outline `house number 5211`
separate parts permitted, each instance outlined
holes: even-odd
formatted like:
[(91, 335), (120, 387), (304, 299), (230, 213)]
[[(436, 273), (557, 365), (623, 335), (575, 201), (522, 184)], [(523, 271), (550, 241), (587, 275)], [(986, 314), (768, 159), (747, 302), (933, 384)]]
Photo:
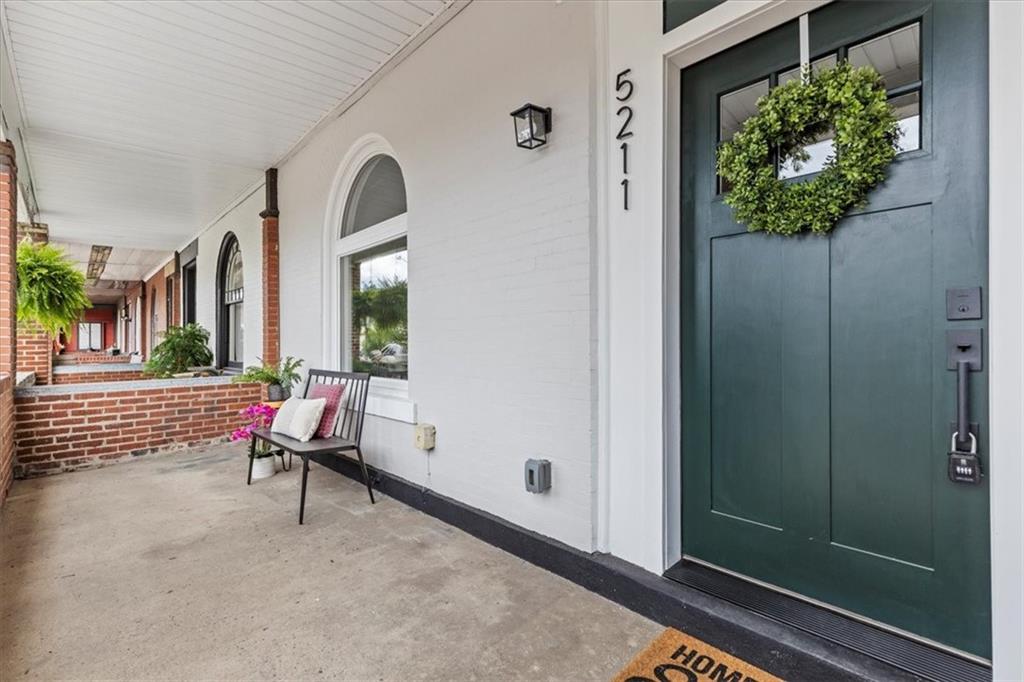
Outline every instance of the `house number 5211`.
[(625, 69), (617, 74), (615, 81), (616, 100), (621, 103), (616, 112), (620, 125), (616, 138), (620, 143), (622, 170), (622, 178), (620, 184), (622, 191), (623, 209), (628, 211), (630, 186), (629, 173), (629, 144), (627, 140), (635, 135), (630, 129), (633, 116), (633, 108), (625, 103), (630, 100), (634, 92), (634, 82), (628, 77), (632, 69)]

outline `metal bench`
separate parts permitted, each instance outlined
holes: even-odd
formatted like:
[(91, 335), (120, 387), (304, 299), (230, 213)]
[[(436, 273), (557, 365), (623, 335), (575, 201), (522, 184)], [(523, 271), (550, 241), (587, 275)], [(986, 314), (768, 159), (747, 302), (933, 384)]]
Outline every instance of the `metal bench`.
[(310, 456), (318, 455), (341, 455), (346, 452), (355, 451), (372, 505), (375, 501), (371, 483), (361, 451), (360, 446), (370, 375), (365, 373), (338, 372), (314, 369), (309, 371), (302, 397), (307, 397), (314, 385), (319, 384), (345, 386), (332, 431), (333, 436), (326, 438), (314, 438), (306, 443), (279, 433), (273, 433), (267, 428), (258, 429), (253, 432), (250, 444), (249, 478), (247, 484), (251, 483), (252, 469), (257, 439), (262, 440), (281, 451), (289, 453), (289, 465), (292, 455), (301, 457), (303, 463), (300, 499), (299, 524), (303, 524)]

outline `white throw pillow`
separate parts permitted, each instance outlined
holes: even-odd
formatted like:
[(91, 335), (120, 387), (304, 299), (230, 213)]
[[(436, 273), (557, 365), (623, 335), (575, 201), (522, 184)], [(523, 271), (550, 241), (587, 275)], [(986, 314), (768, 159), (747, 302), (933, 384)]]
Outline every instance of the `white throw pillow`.
[(296, 397), (290, 397), (278, 410), (271, 427), (272, 432), (289, 436), (303, 442), (308, 442), (316, 431), (326, 404), (326, 399), (304, 399)]

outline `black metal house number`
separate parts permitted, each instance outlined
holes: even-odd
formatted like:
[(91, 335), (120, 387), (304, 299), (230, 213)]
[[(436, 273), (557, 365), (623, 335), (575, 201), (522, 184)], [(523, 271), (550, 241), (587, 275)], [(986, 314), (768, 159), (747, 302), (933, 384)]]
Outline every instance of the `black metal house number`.
[[(622, 104), (615, 113), (621, 120), (621, 125), (616, 136), (616, 140), (620, 141), (622, 169), (622, 178), (620, 184), (622, 190), (623, 210), (629, 211), (629, 192), (630, 188), (629, 173), (629, 139), (635, 134), (629, 129), (633, 118), (633, 108), (626, 104)], [(615, 80), (616, 100), (621, 103), (629, 102), (634, 92), (634, 82), (627, 77), (631, 73), (631, 69), (625, 69), (617, 74)]]

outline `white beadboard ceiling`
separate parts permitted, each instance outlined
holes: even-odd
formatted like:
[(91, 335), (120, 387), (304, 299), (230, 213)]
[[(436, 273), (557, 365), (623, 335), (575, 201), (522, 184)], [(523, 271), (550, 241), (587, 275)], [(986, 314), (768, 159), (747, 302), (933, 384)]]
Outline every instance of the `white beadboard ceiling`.
[(321, 121), (333, 117), (372, 84), (374, 78), (411, 51), (466, 3), (449, 0), (283, 0), (157, 1), (3, 0), (0, 6), (3, 34), (3, 114), (25, 151), (40, 222), (48, 223), (53, 241), (166, 251), (180, 246), (261, 179), (265, 169), (278, 163)]

